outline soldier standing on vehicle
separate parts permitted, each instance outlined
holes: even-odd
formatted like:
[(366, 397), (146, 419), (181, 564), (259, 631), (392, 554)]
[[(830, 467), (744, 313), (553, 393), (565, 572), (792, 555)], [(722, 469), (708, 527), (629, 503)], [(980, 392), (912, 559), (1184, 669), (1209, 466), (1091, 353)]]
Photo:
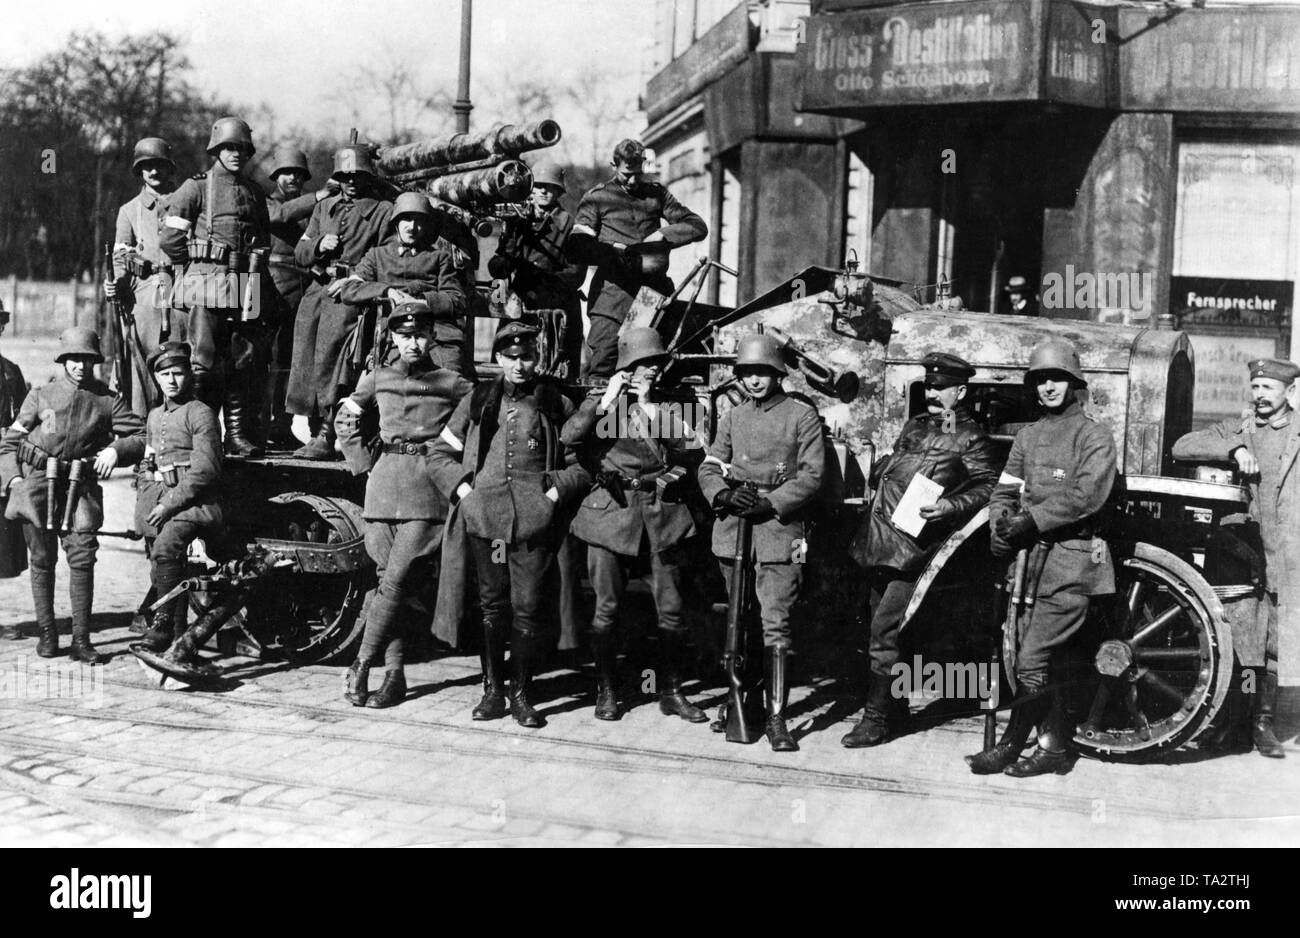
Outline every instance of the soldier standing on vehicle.
[(340, 395), (344, 366), (342, 350), (360, 315), (360, 310), (343, 302), (341, 296), (347, 276), (368, 250), (382, 242), (393, 206), (380, 193), (376, 171), (368, 147), (352, 143), (335, 151), (332, 178), (340, 184), (340, 194), (326, 198), (316, 207), (294, 253), (300, 267), (311, 269), (313, 281), (307, 288), (296, 318), (292, 361), (287, 394), (288, 412), (308, 417), (313, 438), (293, 455), (304, 459), (327, 460), (335, 458), (333, 412)]
[(673, 283), (667, 275), (669, 250), (707, 237), (708, 229), (702, 218), (678, 202), (663, 184), (643, 181), (645, 148), (638, 140), (624, 139), (613, 151), (614, 178), (589, 190), (581, 199), (572, 231), (572, 256), (598, 266), (591, 284), (588, 306), (589, 328), (587, 343), (589, 350), (588, 372), (591, 377), (609, 377), (616, 368), (618, 332), (641, 286), (649, 286), (666, 295), (673, 291)]
[(303, 186), (311, 177), (306, 154), (301, 150), (283, 144), (275, 151), (269, 176), (275, 187), (267, 196), (271, 244), (269, 272), (278, 300), (273, 320), (269, 357), (269, 393), (263, 394), (263, 405), (267, 413), (267, 443), (282, 448), (297, 447), (297, 442), (291, 431), (291, 417), (286, 410), (287, 383), (292, 351), (295, 316), (310, 278), (306, 270), (298, 265), (294, 252), (316, 203), (337, 192), (337, 184), (328, 184), (314, 193), (303, 196)]
[[(3, 517), (6, 501), (4, 489), (0, 486), (0, 579), (16, 577), (26, 569), (26, 551), (21, 522), (13, 522)], [(0, 432), (12, 424), (27, 393), (27, 385), (21, 370), (16, 363), (0, 354)], [(13, 626), (0, 627), (0, 638), (17, 639), (22, 636), (17, 627)], [(10, 314), (0, 301), (0, 337), (10, 322)]]
[(1300, 446), (1300, 424), (1290, 396), (1300, 375), (1300, 366), (1282, 359), (1260, 359), (1248, 363), (1253, 408), (1242, 419), (1225, 421), (1182, 437), (1174, 445), (1172, 455), (1178, 460), (1231, 462), (1238, 468), (1251, 493), (1250, 514), (1259, 525), (1265, 556), (1267, 617), (1264, 636), (1250, 636), (1253, 641), (1243, 641), (1234, 628), (1234, 649), (1241, 672), (1240, 690), (1251, 695), (1251, 742), (1264, 757), (1285, 758), (1285, 751), (1273, 728), (1279, 684), (1300, 686), (1300, 621), (1295, 612), (1300, 606), (1300, 475), (1295, 465)]
[[(188, 546), (195, 538), (218, 535), (223, 525), (223, 513), (217, 497), (222, 470), (220, 429), (214, 411), (192, 395), (191, 348), (184, 342), (166, 342), (151, 353), (148, 364), (164, 401), (150, 412), (146, 422), (144, 454), (137, 473), (136, 530), (144, 534), (151, 564), (151, 582), (155, 596), (161, 598), (175, 589), (184, 578)], [(186, 630), (188, 606), (186, 596), (175, 598), (154, 611), (141, 644), (150, 651), (162, 652)]]
[[(1046, 410), (1044, 416), (1018, 433), (989, 505), (993, 556), (1012, 557), (1020, 549), (1030, 549), (1029, 570), (1041, 565), (1041, 572), (1025, 583), (1025, 593), (1035, 599), (1030, 612), (1018, 624), (1014, 657), (1005, 663), (1014, 669), (1019, 703), (1013, 706), (1006, 730), (998, 744), (966, 759), (975, 774), (1005, 773), (1016, 778), (1069, 771), (1068, 744), (1074, 733), (1066, 721), (1060, 690), (1047, 690), (1049, 684), (1063, 679), (1060, 669), (1063, 648), (1084, 624), (1092, 596), (1113, 594), (1116, 581), (1109, 547), (1100, 535), (1100, 517), (1116, 479), (1116, 450), (1110, 431), (1083, 410), (1079, 395), (1087, 386), (1077, 352), (1065, 340), (1050, 338), (1039, 343), (1032, 352), (1024, 383)], [(1034, 725), (1038, 726), (1038, 744), (1031, 756), (1017, 761)]]
[[(906, 701), (891, 694), (891, 671), (898, 658), (899, 627), (921, 571), (947, 536), (987, 503), (998, 476), (997, 459), (989, 437), (973, 418), (967, 397), (969, 380), (976, 370), (962, 358), (945, 352), (932, 352), (923, 357), (926, 413), (908, 421), (895, 443), (892, 454), (872, 468), (872, 505), (850, 548), (855, 561), (867, 571), (870, 579), (870, 665), (866, 706), (857, 726), (840, 741), (848, 749), (884, 743), (907, 715)], [(905, 491), (918, 473), (943, 486), (943, 496), (919, 510), (925, 524), (917, 537), (896, 526), (891, 519)]]
[[(160, 205), (175, 189), (175, 166), (169, 144), (161, 138), (149, 137), (139, 141), (133, 150), (132, 172), (140, 174), (141, 191), (118, 209), (113, 250), (113, 269), (103, 285), (106, 297), (119, 300), (131, 309), (139, 342), (144, 349), (153, 349), (163, 338), (164, 317), (167, 321), (168, 337), (183, 341), (188, 327), (181, 314), (171, 315), (170, 274), (172, 263), (160, 246)], [(157, 390), (137, 382), (132, 388), (131, 408), (143, 416), (158, 399)]]
[(617, 690), (615, 632), (630, 565), (647, 555), (663, 653), (663, 669), (659, 676), (660, 711), (695, 723), (708, 721), (707, 715), (687, 699), (681, 689), (682, 675), (690, 658), (682, 609), (681, 544), (695, 533), (694, 521), (682, 495), (685, 447), (694, 435), (675, 410), (655, 399), (656, 384), (669, 356), (658, 333), (652, 328), (630, 329), (621, 342), (616, 374), (604, 391), (593, 391), (562, 429), (563, 442), (579, 447), (584, 463), (595, 470), (596, 484), (581, 504), (570, 530), (587, 544), (588, 570), (596, 601), (591, 634), (598, 681), (595, 718), (615, 721), (620, 714)]
[(530, 310), (559, 309), (565, 312), (564, 360), (568, 365), (567, 375), (570, 380), (578, 378), (583, 336), (580, 289), (586, 274), (586, 266), (568, 256), (567, 245), (574, 223), (574, 218), (559, 205), (565, 190), (563, 168), (548, 162), (535, 168), (529, 206), (524, 216), (507, 220), (497, 252), (489, 261), (489, 273), (496, 278), (510, 277), (511, 288)]
[(793, 646), (791, 611), (798, 597), (807, 550), (804, 511), (821, 487), (826, 462), (821, 421), (813, 406), (784, 392), (780, 380), (788, 373), (779, 343), (769, 335), (746, 335), (739, 343), (734, 371), (750, 398), (724, 414), (697, 477), (705, 498), (721, 515), (713, 527), (713, 550), (727, 582), (740, 573), (732, 567), (740, 516), (753, 522), (752, 555), (765, 656), (766, 735), (773, 751), (795, 751), (799, 748), (784, 722), (788, 698), (788, 658)]
[(405, 192), (399, 195), (392, 208), (390, 224), (394, 236), (371, 248), (342, 283), (338, 296), (347, 304), (362, 305), (386, 299), (396, 304), (418, 300), (426, 303), (433, 317), (434, 333), (430, 356), (436, 365), (460, 374), (465, 370), (465, 332), (469, 303), (453, 255), (454, 247), (438, 236), (434, 212), (426, 196), (415, 192)]
[(59, 650), (54, 610), (55, 565), (61, 540), (69, 570), (69, 589), (72, 614), (72, 659), (93, 665), (106, 660), (95, 649), (90, 638), (97, 536), (103, 519), (101, 479), (107, 478), (116, 466), (133, 464), (143, 455), (143, 419), (94, 375), (93, 365), (103, 362), (98, 335), (90, 329), (73, 327), (63, 331), (56, 363), (63, 364), (64, 376), (28, 393), (12, 425), (5, 429), (0, 444), (0, 492), (10, 494), (4, 517), (25, 522), (24, 533), (30, 555), (30, 575), (34, 606), (40, 637), (36, 650), (39, 657), (54, 657)]
[[(448, 504), (431, 475), (433, 445), (459, 401), (472, 390), (474, 385), (432, 360), (437, 316), (424, 300), (398, 303), (387, 322), (398, 353), (397, 360), (363, 376), (352, 394), (344, 399), (335, 422), (340, 443), (353, 474), (368, 474), (364, 507), (366, 550), (377, 565), (379, 583), (367, 607), (365, 628), (358, 656), (348, 671), (346, 699), (354, 705), (385, 709), (403, 701), (407, 689), (403, 667), (404, 646), (400, 620), (407, 603), (430, 577), (441, 545)], [(377, 458), (367, 446), (363, 425), (366, 416), (377, 412), (380, 442)], [(369, 668), (382, 651), (387, 672), (378, 692), (369, 693)]]
[(192, 348), (193, 394), (216, 410), (224, 408), (225, 454), (244, 457), (260, 455), (253, 428), (259, 408), (255, 397), (263, 382), (267, 365), (261, 356), (264, 328), (259, 321), (271, 292), (264, 266), (269, 253), (269, 219), (264, 192), (245, 173), (255, 149), (248, 123), (233, 117), (224, 117), (214, 122), (206, 151), (215, 158), (210, 170), (187, 179), (166, 201), (160, 233), (161, 248), (175, 266), (186, 269), (176, 289), (189, 312), (188, 338)]
[(433, 449), (433, 478), (463, 518), (477, 575), (484, 634), (484, 696), (472, 713), (475, 720), (497, 719), (505, 715), (504, 654), (507, 627), (511, 627), (511, 659), (515, 678), (509, 692), (510, 713), (518, 724), (532, 728), (545, 725), (530, 701), (531, 681), (540, 660), (544, 584), (563, 533), (562, 512), (586, 492), (591, 477), (579, 463), (573, 448), (564, 444), (559, 431), (575, 409), (552, 382), (538, 376), (537, 328), (513, 319), (501, 325), (494, 342), (494, 356), (503, 373), (495, 382), (480, 385), (460, 402)]
[(1010, 277), (1003, 290), (1007, 294), (1008, 314), (1026, 316), (1038, 316), (1038, 309), (1032, 292), (1025, 277), (1017, 275)]

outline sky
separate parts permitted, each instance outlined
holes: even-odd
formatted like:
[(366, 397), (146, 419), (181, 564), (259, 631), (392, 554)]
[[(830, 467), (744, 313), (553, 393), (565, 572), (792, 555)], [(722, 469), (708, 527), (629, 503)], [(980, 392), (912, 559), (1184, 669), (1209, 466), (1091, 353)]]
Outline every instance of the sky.
[[(460, 0), (212, 0), (169, 0), (165, 3), (110, 3), (99, 0), (45, 0), (39, 3), (6, 4), (0, 39), (0, 64), (21, 67), (62, 46), (71, 30), (97, 29), (111, 36), (162, 29), (182, 37), (193, 69), (190, 77), (198, 88), (250, 106), (270, 104), (282, 126), (319, 130), (347, 124), (339, 103), (349, 75), (362, 65), (380, 66), (395, 56), (413, 63), (431, 92), (441, 88), (454, 97), (459, 39)], [(605, 68), (629, 115), (634, 115), (653, 7), (653, 0), (476, 0), (474, 6), (471, 99), (475, 99), (475, 86), (501, 75), (560, 84), (590, 62)]]

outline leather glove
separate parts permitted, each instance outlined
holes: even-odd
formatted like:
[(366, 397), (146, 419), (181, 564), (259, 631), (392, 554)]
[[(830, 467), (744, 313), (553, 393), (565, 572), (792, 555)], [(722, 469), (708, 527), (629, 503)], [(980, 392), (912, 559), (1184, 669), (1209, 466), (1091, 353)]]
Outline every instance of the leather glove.
[(756, 499), (753, 506), (741, 511), (741, 515), (755, 523), (761, 523), (776, 517), (776, 511), (767, 497), (761, 497)]
[(513, 265), (509, 259), (499, 254), (495, 254), (488, 260), (488, 271), (491, 277), (498, 279), (506, 278), (512, 272)]
[(994, 530), (998, 537), (1010, 544), (1021, 546), (1035, 539), (1038, 532), (1036, 523), (1028, 512), (1023, 511), (1016, 514), (1003, 514), (994, 522)]
[(714, 498), (714, 507), (723, 509), (732, 515), (739, 515), (752, 508), (758, 500), (757, 494), (747, 488), (723, 489)]

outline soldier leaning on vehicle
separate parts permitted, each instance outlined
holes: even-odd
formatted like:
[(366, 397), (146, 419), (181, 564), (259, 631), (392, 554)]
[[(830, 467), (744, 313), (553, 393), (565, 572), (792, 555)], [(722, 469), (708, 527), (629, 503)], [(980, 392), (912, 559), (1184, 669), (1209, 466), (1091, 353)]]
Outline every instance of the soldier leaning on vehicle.
[(414, 191), (399, 194), (392, 208), (390, 227), (383, 242), (370, 249), (343, 282), (338, 297), (347, 304), (360, 305), (387, 299), (396, 304), (420, 301), (426, 304), (431, 314), (434, 333), (429, 355), (436, 366), (461, 374), (465, 369), (466, 324), (469, 306), (462, 279), (453, 257), (453, 246), (439, 237), (433, 209), (426, 196)]
[(60, 651), (54, 613), (55, 568), (60, 540), (69, 566), (69, 589), (72, 611), (72, 659), (93, 665), (104, 661), (90, 640), (95, 558), (98, 547), (96, 534), (103, 521), (103, 494), (98, 479), (107, 478), (116, 466), (132, 465), (143, 455), (143, 420), (117, 395), (94, 377), (94, 365), (103, 361), (96, 332), (74, 326), (60, 334), (60, 351), (55, 360), (65, 368), (62, 378), (29, 391), (15, 419), (0, 438), (0, 492), (9, 492), (5, 516), (11, 520), (22, 519), (30, 558), (31, 589), (40, 637), (36, 654), (52, 658)]
[[(973, 773), (1026, 777), (1070, 770), (1068, 745), (1074, 733), (1067, 723), (1060, 689), (1046, 689), (1064, 679), (1061, 669), (1064, 647), (1084, 624), (1092, 597), (1115, 593), (1115, 575), (1109, 547), (1100, 535), (1100, 518), (1116, 480), (1117, 454), (1110, 431), (1084, 411), (1079, 397), (1087, 386), (1078, 355), (1071, 345), (1060, 339), (1044, 339), (1032, 352), (1024, 383), (1046, 410), (1044, 416), (1018, 433), (989, 505), (993, 556), (1006, 559), (1024, 548), (1040, 554), (1041, 574), (1025, 590), (1036, 591), (1031, 613), (1023, 618), (1014, 639), (1014, 655), (1005, 665), (1014, 669), (1018, 699), (999, 743), (966, 759)], [(1033, 727), (1038, 726), (1038, 745), (1028, 758), (1018, 759)]]
[[(849, 548), (854, 560), (867, 571), (870, 579), (870, 665), (866, 705), (860, 721), (841, 741), (849, 749), (883, 744), (907, 715), (906, 702), (891, 695), (891, 670), (898, 658), (898, 632), (920, 572), (947, 536), (987, 503), (998, 476), (997, 458), (989, 437), (975, 421), (969, 407), (967, 383), (976, 370), (961, 357), (934, 351), (922, 358), (927, 413), (907, 421), (890, 456), (873, 467), (871, 483), (874, 491), (869, 512)], [(894, 525), (891, 517), (914, 477), (920, 474), (943, 486), (943, 497), (919, 510), (926, 524), (916, 537)]]
[(340, 397), (344, 374), (343, 348), (361, 314), (359, 310), (342, 302), (341, 295), (347, 276), (369, 249), (381, 243), (388, 226), (392, 205), (380, 192), (376, 171), (367, 146), (352, 143), (335, 151), (332, 178), (340, 184), (340, 194), (327, 197), (317, 205), (294, 252), (299, 266), (311, 270), (313, 279), (301, 302), (295, 324), (294, 343), (287, 395), (288, 412), (308, 417), (312, 440), (293, 454), (301, 459), (334, 460), (334, 408)]
[(504, 662), (506, 631), (510, 629), (514, 680), (509, 693), (509, 709), (517, 724), (534, 729), (545, 724), (530, 700), (531, 682), (540, 661), (545, 582), (564, 532), (564, 511), (586, 492), (591, 480), (571, 447), (564, 444), (559, 431), (575, 409), (552, 382), (538, 376), (537, 328), (513, 319), (502, 324), (494, 341), (494, 354), (503, 376), (489, 384), (482, 384), (460, 402), (433, 449), (433, 477), (462, 517), (478, 581), (484, 638), (484, 695), (472, 713), (475, 720), (497, 719), (505, 715)]
[(676, 411), (656, 399), (656, 384), (669, 356), (658, 333), (652, 328), (633, 328), (621, 339), (618, 370), (606, 389), (593, 391), (563, 427), (562, 441), (580, 447), (580, 455), (598, 482), (580, 504), (570, 531), (587, 544), (588, 573), (596, 597), (591, 639), (598, 679), (595, 718), (615, 721), (620, 715), (616, 674), (616, 630), (629, 569), (641, 556), (648, 559), (664, 664), (659, 677), (660, 711), (695, 723), (707, 721), (708, 716), (685, 697), (681, 688), (682, 674), (690, 657), (682, 605), (682, 543), (696, 532), (692, 515), (682, 496), (685, 448), (694, 435)]
[[(1186, 434), (1175, 443), (1172, 453), (1176, 460), (1232, 462), (1239, 470), (1251, 493), (1250, 514), (1258, 522), (1264, 549), (1266, 578), (1264, 630), (1254, 629), (1248, 637), (1234, 629), (1234, 650), (1238, 670), (1230, 692), (1234, 697), (1243, 690), (1250, 695), (1251, 742), (1264, 757), (1285, 758), (1285, 751), (1274, 731), (1274, 715), (1279, 684), (1300, 685), (1300, 620), (1294, 612), (1300, 607), (1300, 471), (1295, 466), (1300, 447), (1300, 421), (1289, 397), (1300, 374), (1300, 366), (1282, 359), (1260, 359), (1248, 363), (1253, 409), (1239, 420), (1227, 420), (1203, 430)], [(1233, 747), (1230, 732), (1219, 741), (1223, 747)]]
[[(699, 485), (707, 501), (722, 515), (713, 525), (713, 549), (728, 585), (737, 573), (733, 564), (739, 516), (753, 521), (752, 556), (765, 656), (766, 734), (773, 751), (794, 751), (799, 748), (784, 722), (788, 698), (788, 658), (793, 646), (791, 612), (799, 594), (807, 548), (804, 511), (821, 487), (826, 462), (822, 426), (816, 410), (809, 403), (786, 394), (780, 380), (788, 373), (779, 344), (769, 335), (747, 335), (739, 343), (734, 371), (750, 398), (724, 414), (698, 473)], [(726, 721), (721, 715), (714, 726), (720, 732)]]
[[(433, 446), (459, 401), (473, 389), (472, 384), (432, 359), (437, 316), (424, 300), (398, 303), (387, 322), (399, 356), (396, 361), (364, 375), (351, 395), (343, 399), (335, 424), (344, 455), (353, 474), (368, 474), (364, 508), (366, 550), (376, 563), (379, 583), (369, 602), (361, 648), (348, 673), (346, 699), (354, 705), (385, 709), (401, 702), (405, 694), (403, 612), (437, 562), (448, 506), (431, 475)], [(366, 415), (378, 412), (379, 455), (368, 449), (363, 428)], [(369, 692), (368, 677), (373, 660), (382, 652), (387, 673), (378, 692)]]
[(587, 339), (590, 357), (587, 366), (590, 377), (609, 377), (616, 368), (618, 333), (641, 286), (649, 286), (666, 295), (674, 289), (668, 274), (668, 250), (706, 238), (709, 230), (701, 217), (680, 203), (662, 184), (643, 181), (645, 147), (638, 141), (626, 138), (615, 147), (612, 161), (615, 177), (589, 190), (580, 201), (570, 240), (570, 253), (575, 259), (598, 266), (591, 282), (588, 309), (590, 324)]
[[(145, 449), (137, 474), (136, 530), (144, 534), (151, 565), (151, 581), (155, 597), (164, 597), (183, 581), (188, 547), (196, 538), (218, 536), (224, 520), (217, 494), (222, 472), (220, 430), (214, 410), (192, 395), (191, 347), (183, 342), (167, 342), (158, 347), (149, 357), (148, 366), (160, 389), (163, 403), (149, 412), (145, 432)], [(185, 596), (173, 599), (154, 611), (141, 642), (149, 651), (162, 652), (186, 630), (188, 602)]]
[(214, 123), (206, 151), (215, 159), (208, 171), (189, 178), (165, 200), (160, 235), (160, 247), (176, 267), (184, 267), (184, 276), (178, 284), (179, 302), (189, 308), (188, 339), (192, 349), (193, 394), (216, 410), (224, 409), (225, 454), (245, 457), (260, 455), (262, 449), (256, 442), (257, 397), (266, 373), (264, 329), (259, 318), (271, 289), (264, 267), (269, 253), (269, 217), (264, 192), (247, 177), (247, 167), (255, 151), (250, 127), (240, 119), (225, 116)]

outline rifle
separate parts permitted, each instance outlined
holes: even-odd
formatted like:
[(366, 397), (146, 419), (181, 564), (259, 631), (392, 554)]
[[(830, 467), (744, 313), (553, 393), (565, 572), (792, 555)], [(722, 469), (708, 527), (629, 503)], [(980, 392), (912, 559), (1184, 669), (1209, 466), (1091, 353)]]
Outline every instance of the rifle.
[(739, 516), (728, 603), (726, 632), (722, 665), (727, 676), (728, 695), (725, 730), (725, 737), (728, 742), (753, 743), (762, 735), (758, 722), (750, 720), (752, 715), (747, 708), (747, 696), (744, 684), (744, 674), (746, 663), (746, 613), (753, 576), (751, 555), (752, 535), (752, 520)]
[[(1028, 549), (1020, 549), (1017, 554), (1010, 583), (1003, 583), (1001, 590), (1006, 598), (1006, 605), (999, 618), (1002, 624), (990, 656), (993, 674), (1000, 680), (1001, 665), (1013, 656), (1004, 654), (1004, 646), (1015, 642), (1018, 619), (1024, 594), (1029, 554)], [(984, 726), (984, 749), (991, 749), (996, 743), (997, 713), (995, 708), (991, 708), (985, 713)], [(1008, 682), (1014, 693), (1015, 687), (1014, 675), (1008, 671)]]
[[(112, 345), (114, 352), (114, 358), (111, 377), (113, 384), (123, 399), (129, 403), (132, 399), (131, 388), (131, 371), (124, 365), (127, 352), (127, 343), (123, 322), (123, 311), (121, 299), (115, 295), (109, 302), (112, 315), (107, 323), (112, 332)], [(116, 280), (114, 273), (112, 244), (104, 243), (104, 259), (106, 278)]]

